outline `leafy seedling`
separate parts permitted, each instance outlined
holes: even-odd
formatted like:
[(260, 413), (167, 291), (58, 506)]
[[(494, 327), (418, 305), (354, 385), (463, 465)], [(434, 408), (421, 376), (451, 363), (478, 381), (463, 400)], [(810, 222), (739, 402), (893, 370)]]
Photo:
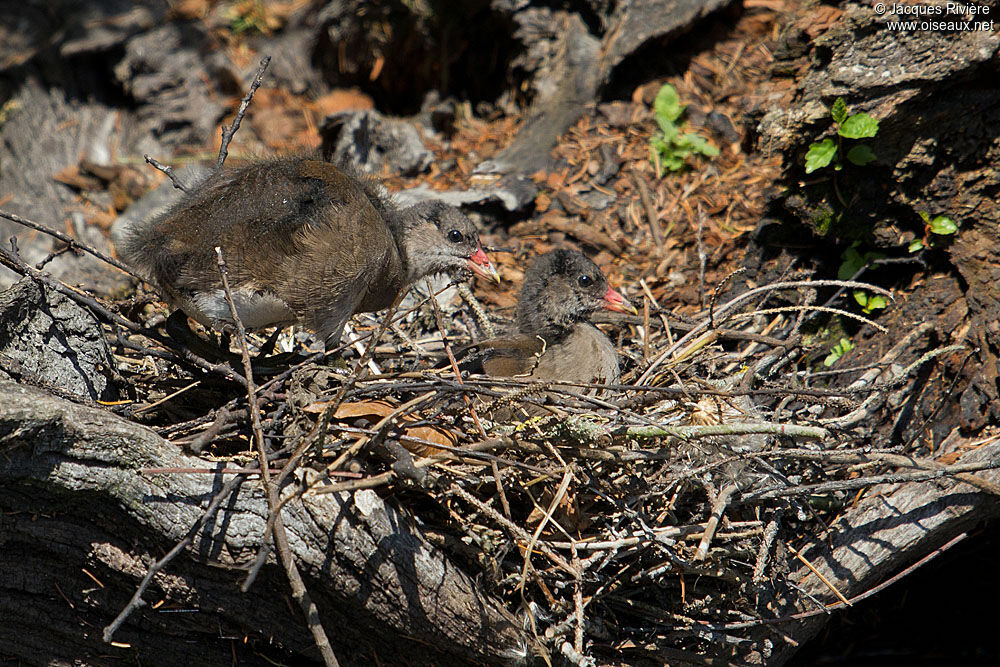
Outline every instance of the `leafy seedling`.
[(662, 177), (666, 170), (679, 171), (685, 167), (687, 158), (694, 155), (713, 157), (719, 155), (719, 149), (711, 144), (707, 139), (695, 133), (689, 132), (681, 133), (683, 121), (678, 122), (686, 107), (680, 104), (679, 96), (675, 88), (669, 84), (664, 84), (658, 92), (653, 105), (654, 117), (660, 129), (650, 140), (650, 160), (657, 167), (658, 175)]
[(908, 249), (911, 253), (916, 252), (926, 247), (933, 247), (934, 244), (932, 235), (954, 235), (958, 230), (957, 224), (949, 217), (941, 215), (931, 218), (929, 213), (925, 211), (918, 212), (924, 222), (925, 228), (923, 239), (916, 239), (909, 244)]
[(836, 138), (827, 138), (810, 144), (805, 157), (805, 172), (808, 174), (831, 165), (838, 171), (843, 168), (842, 162), (834, 159), (839, 155), (844, 155), (847, 161), (858, 166), (864, 166), (875, 160), (876, 156), (873, 150), (868, 144), (862, 143), (853, 144), (845, 150), (844, 140), (854, 140), (874, 137), (877, 133), (879, 125), (877, 120), (865, 112), (848, 116), (846, 102), (839, 96), (829, 110), (837, 132)]
[[(884, 258), (885, 254), (874, 252), (866, 252), (862, 255), (857, 249), (858, 241), (844, 251), (842, 255), (842, 262), (838, 270), (838, 279), (843, 280), (850, 280), (855, 278), (863, 268), (873, 261)], [(870, 314), (875, 310), (886, 308), (887, 302), (884, 296), (877, 294), (872, 294), (864, 290), (852, 290), (853, 299), (862, 307), (864, 314)]]
[(854, 343), (850, 339), (843, 337), (832, 347), (830, 352), (824, 360), (822, 364), (826, 367), (830, 367), (843, 356), (855, 347)]

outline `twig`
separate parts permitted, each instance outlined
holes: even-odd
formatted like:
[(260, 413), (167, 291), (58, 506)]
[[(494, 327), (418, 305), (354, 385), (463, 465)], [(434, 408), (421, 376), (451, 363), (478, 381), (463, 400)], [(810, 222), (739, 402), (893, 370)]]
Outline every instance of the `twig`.
[(655, 243), (658, 249), (662, 250), (664, 245), (664, 238), (659, 226), (658, 214), (654, 205), (649, 188), (645, 181), (644, 177), (638, 172), (634, 170), (632, 172), (633, 180), (639, 192), (641, 202), (645, 210), (649, 228), (652, 234)]
[(339, 665), (320, 620), (318, 610), (310, 597), (293, 558), (278, 505), (278, 493), (271, 481), (262, 427), (256, 397), (256, 387), (253, 379), (252, 366), (244, 327), (239, 317), (230, 289), (225, 261), (220, 246), (215, 248), (225, 296), (234, 324), (243, 360), (249, 409), (263, 486), (269, 509), (269, 513), (273, 518), (272, 538), (289, 581), (293, 598), (297, 601), (305, 616), (310, 631), (327, 667), (335, 667)]
[(839, 600), (829, 605), (823, 606), (819, 609), (772, 619), (756, 619), (752, 621), (732, 623), (720, 625), (702, 624), (707, 629), (726, 631), (744, 629), (764, 625), (769, 625), (797, 621), (838, 610), (843, 606), (851, 606), (873, 596), (907, 576), (968, 537), (968, 533), (961, 533), (940, 547), (925, 556), (915, 563), (884, 582), (862, 593), (847, 600), (847, 605)]
[(202, 515), (189, 530), (185, 537), (174, 546), (167, 554), (152, 565), (135, 592), (129, 603), (109, 625), (104, 628), (102, 637), (105, 643), (110, 643), (115, 633), (133, 611), (145, 605), (141, 597), (156, 574), (160, 571), (174, 558), (192, 543), (194, 538), (205, 524), (214, 517), (223, 500), (228, 497), (245, 478), (241, 476), (237, 476), (228, 481), (214, 497)]
[(228, 155), (228, 147), (239, 128), (245, 115), (247, 109), (255, 93), (261, 84), (264, 73), (271, 59), (271, 56), (266, 56), (260, 61), (260, 65), (256, 74), (247, 93), (243, 98), (232, 125), (222, 127), (221, 136), (221, 143), (216, 166), (216, 171), (221, 170)]
[(64, 233), (27, 219), (8, 211), (0, 210), (0, 216), (18, 224), (41, 232), (65, 243), (72, 249), (83, 251), (139, 280), (145, 280), (121, 262), (91, 247)]
[(152, 166), (166, 175), (171, 181), (174, 187), (175, 188), (184, 192), (188, 192), (188, 188), (179, 180), (172, 167), (164, 164), (146, 154), (144, 157), (145, 161)]
[[(518, 588), (523, 591), (531, 565), (531, 554), (542, 532), (551, 520), (556, 509), (561, 502), (574, 478), (571, 469), (567, 466), (559, 486), (547, 510), (524, 548), (524, 560), (521, 572), (521, 576)], [(576, 573), (571, 567), (570, 574)]]
[[(814, 484), (805, 484), (777, 489), (769, 489), (741, 495), (739, 501), (744, 504), (782, 497), (817, 495), (838, 491), (854, 490), (882, 484), (928, 481), (948, 477), (957, 477), (958, 472), (1000, 469), (1000, 461), (991, 461), (982, 463), (946, 466), (941, 469), (912, 473), (891, 473), (846, 480), (839, 480)], [(973, 483), (961, 478), (960, 482)], [(981, 484), (975, 484), (981, 488)]]
[[(696, 241), (698, 252), (699, 270), (698, 274), (699, 278), (699, 296), (701, 308), (705, 307), (705, 272), (707, 260), (707, 254), (705, 251), (703, 239), (703, 231), (705, 216), (699, 201), (698, 203), (698, 224), (696, 230)], [(710, 311), (709, 326), (714, 328), (714, 319)]]
[(712, 512), (706, 524), (704, 534), (693, 558), (694, 561), (701, 561), (706, 558), (713, 538), (727, 506), (738, 488), (736, 484), (727, 484), (719, 493), (713, 507)]
[[(715, 317), (721, 318), (744, 302), (762, 293), (768, 293), (776, 290), (806, 288), (812, 289), (817, 287), (832, 286), (864, 289), (878, 293), (893, 299), (891, 292), (878, 286), (850, 281), (830, 280), (806, 280), (804, 281), (788, 281), (770, 284), (751, 289), (738, 295), (716, 310)], [(664, 360), (673, 355), (690, 340), (700, 334), (709, 327), (709, 321), (705, 319), (695, 326), (686, 334), (658, 355), (635, 383), (639, 385), (645, 384), (652, 375), (655, 370)], [(865, 319), (866, 324), (872, 322)]]

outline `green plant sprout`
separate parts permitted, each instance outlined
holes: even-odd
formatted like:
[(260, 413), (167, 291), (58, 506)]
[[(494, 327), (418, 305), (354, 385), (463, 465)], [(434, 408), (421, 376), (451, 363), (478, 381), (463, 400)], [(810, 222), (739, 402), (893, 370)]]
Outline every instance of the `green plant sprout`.
[(805, 157), (805, 173), (809, 174), (833, 163), (835, 170), (840, 171), (844, 167), (840, 160), (834, 162), (834, 158), (843, 153), (847, 161), (863, 167), (877, 158), (869, 144), (859, 143), (850, 146), (844, 154), (843, 139), (855, 140), (874, 137), (879, 129), (878, 121), (867, 113), (859, 113), (848, 116), (846, 103), (842, 97), (838, 97), (830, 109), (830, 113), (837, 130), (836, 138), (829, 138), (810, 144)]
[(830, 367), (843, 356), (855, 347), (854, 343), (850, 339), (843, 337), (832, 347), (830, 352), (824, 360), (822, 364), (826, 367)]
[[(852, 280), (861, 269), (873, 261), (884, 258), (885, 254), (874, 252), (866, 252), (862, 255), (857, 249), (859, 242), (855, 242), (842, 253), (842, 262), (838, 270), (838, 280)], [(884, 296), (876, 294), (871, 294), (864, 290), (852, 290), (853, 299), (862, 307), (864, 314), (870, 314), (875, 310), (886, 308), (887, 302)]]
[(939, 235), (954, 235), (958, 230), (958, 226), (951, 218), (941, 215), (931, 218), (929, 213), (925, 211), (919, 211), (918, 213), (924, 222), (925, 228), (923, 238), (916, 239), (911, 242), (908, 247), (908, 251), (912, 253), (916, 252), (926, 247), (933, 247), (934, 245), (932, 234)]
[(660, 177), (664, 176), (665, 170), (678, 171), (685, 167), (687, 157), (700, 154), (709, 158), (719, 155), (719, 149), (702, 136), (692, 132), (680, 133), (683, 122), (677, 123), (686, 107), (680, 104), (679, 96), (675, 88), (669, 84), (664, 84), (657, 93), (653, 107), (654, 117), (660, 129), (650, 140), (650, 158), (657, 170)]
[(273, 30), (273, 20), (267, 15), (267, 9), (261, 0), (244, 0), (233, 4), (230, 8), (230, 18), (229, 29), (235, 36), (243, 33), (269, 35)]

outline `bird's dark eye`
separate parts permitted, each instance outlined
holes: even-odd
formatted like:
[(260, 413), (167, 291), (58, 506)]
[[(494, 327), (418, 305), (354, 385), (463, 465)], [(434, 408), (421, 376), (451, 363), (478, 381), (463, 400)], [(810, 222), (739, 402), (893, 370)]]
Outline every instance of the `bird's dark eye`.
[(463, 241), (463, 234), (458, 230), (452, 229), (448, 234), (448, 240), (454, 243), (459, 243)]
[(578, 281), (579, 286), (586, 288), (590, 287), (594, 282), (592, 277), (588, 275), (584, 274), (584, 275), (579, 276)]

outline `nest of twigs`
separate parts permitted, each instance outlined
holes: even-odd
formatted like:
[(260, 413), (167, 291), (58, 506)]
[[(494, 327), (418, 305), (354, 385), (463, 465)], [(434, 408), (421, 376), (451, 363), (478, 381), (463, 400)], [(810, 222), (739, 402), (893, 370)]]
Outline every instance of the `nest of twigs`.
[[(832, 311), (817, 300), (862, 285), (841, 281), (792, 281), (748, 290), (712, 306), (691, 321), (675, 321), (647, 298), (643, 315), (616, 323), (624, 369), (622, 385), (587, 388), (456, 373), (455, 350), (505, 324), (488, 320), (468, 290), (440, 289), (436, 300), (419, 293), (390, 315), (356, 322), (341, 351), (310, 353), (308, 335), (287, 340), (297, 360), (260, 360), (255, 394), (261, 420), (256, 427), (245, 386), (205, 382), (205, 368), (160, 353), (152, 356), (142, 335), (117, 332), (114, 342), (136, 394), (124, 409), (168, 438), (211, 458), (253, 461), (254, 430), (258, 428), (269, 462), (297, 481), (297, 493), (315, 494), (372, 489), (410, 511), (424, 533), (476, 577), (485, 590), (505, 601), (547, 649), (581, 665), (607, 652), (625, 656), (630, 649), (677, 649), (704, 655), (712, 644), (741, 642), (766, 607), (771, 617), (798, 595), (786, 576), (796, 537), (817, 536), (859, 490), (877, 481), (899, 452), (873, 448), (868, 425), (924, 362), (954, 349), (938, 349), (903, 367), (897, 362), (925, 331), (919, 328), (892, 348), (881, 363), (862, 369), (818, 372), (804, 335), (814, 315)], [(487, 417), (499, 406), (514, 407), (515, 418), (493, 423)], [(528, 417), (516, 408), (526, 405), (544, 406), (543, 415)], [(264, 339), (249, 335), (249, 354)], [(242, 371), (237, 358), (229, 372)]]

